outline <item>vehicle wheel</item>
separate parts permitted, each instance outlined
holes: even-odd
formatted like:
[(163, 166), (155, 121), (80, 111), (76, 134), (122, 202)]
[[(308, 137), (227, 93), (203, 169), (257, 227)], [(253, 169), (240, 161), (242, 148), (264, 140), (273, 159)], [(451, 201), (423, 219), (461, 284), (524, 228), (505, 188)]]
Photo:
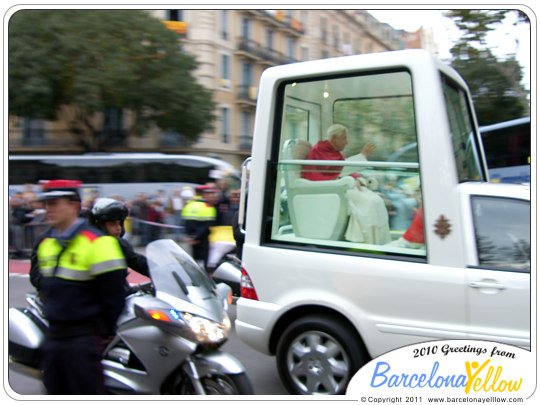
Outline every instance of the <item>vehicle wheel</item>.
[(246, 374), (242, 373), (243, 374), (225, 375), (215, 375), (203, 379), (203, 386), (208, 395), (252, 395), (253, 391), (252, 386)]
[(299, 319), (288, 326), (278, 343), (276, 356), (279, 375), (288, 391), (293, 394), (329, 394), (344, 394), (350, 380), (356, 372), (369, 359), (363, 346), (346, 325), (327, 316), (317, 316), (313, 315)]
[[(245, 373), (240, 374), (233, 374), (225, 375), (217, 374), (201, 378), (201, 380), (203, 387), (207, 395), (253, 395), (253, 389), (249, 379)], [(166, 392), (168, 393), (186, 395), (195, 395), (196, 393), (188, 378), (183, 378), (181, 384), (177, 385), (177, 389), (172, 392)]]

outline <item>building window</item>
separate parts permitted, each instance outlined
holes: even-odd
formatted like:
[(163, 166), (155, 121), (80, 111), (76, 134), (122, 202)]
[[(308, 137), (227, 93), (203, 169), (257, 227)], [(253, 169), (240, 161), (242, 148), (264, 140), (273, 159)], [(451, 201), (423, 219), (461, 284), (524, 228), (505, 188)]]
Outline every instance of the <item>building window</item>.
[(241, 116), (241, 124), (240, 147), (241, 150), (247, 150), (251, 149), (251, 139), (250, 135), (251, 131), (251, 114), (247, 111), (242, 111)]
[(293, 10), (288, 9), (286, 12), (285, 19), (286, 23), (290, 25), (292, 21), (293, 17)]
[(354, 43), (353, 50), (354, 54), (360, 54), (362, 53), (361, 46), (361, 40), (358, 38), (357, 37), (354, 41)]
[(251, 86), (253, 82), (253, 65), (249, 63), (243, 62), (242, 61), (242, 65), (241, 74), (242, 74), (241, 81), (242, 84), (247, 86)]
[(295, 40), (292, 38), (288, 38), (287, 41), (287, 56), (290, 58), (288, 59), (294, 60), (295, 56)]
[(308, 25), (308, 14), (307, 10), (301, 10), (301, 19), (302, 27), (304, 30), (304, 35), (308, 35), (307, 29)]
[(170, 21), (183, 21), (183, 10), (167, 10), (167, 20)]
[(225, 107), (224, 107), (222, 108), (221, 109), (221, 141), (224, 143), (229, 143), (230, 139), (230, 116), (229, 118), (230, 113), (229, 108)]
[(327, 30), (327, 19), (325, 18), (321, 18), (321, 41), (326, 44), (327, 42), (328, 37)]
[(272, 50), (273, 48), (273, 44), (274, 34), (273, 30), (269, 29), (267, 29), (266, 32), (266, 47), (268, 50)]
[(334, 25), (333, 28), (333, 44), (336, 49), (340, 48), (339, 47), (339, 29), (337, 25)]
[(309, 48), (305, 46), (302, 46), (301, 51), (301, 55), (302, 61), (305, 61), (309, 60)]
[(241, 25), (242, 33), (242, 38), (245, 39), (249, 39), (250, 37), (251, 26), (251, 22), (248, 18), (244, 17), (242, 19), (242, 27)]
[(353, 49), (351, 41), (351, 36), (349, 32), (345, 32), (344, 34), (344, 38), (343, 51), (345, 55), (352, 55), (353, 53)]
[(229, 29), (228, 28), (228, 10), (221, 10), (220, 17), (220, 24), (221, 38), (225, 40), (229, 39), (228, 38), (228, 33)]
[(219, 85), (219, 87), (226, 88), (230, 88), (231, 85), (230, 80), (230, 56), (226, 54), (222, 54), (221, 57), (221, 75)]

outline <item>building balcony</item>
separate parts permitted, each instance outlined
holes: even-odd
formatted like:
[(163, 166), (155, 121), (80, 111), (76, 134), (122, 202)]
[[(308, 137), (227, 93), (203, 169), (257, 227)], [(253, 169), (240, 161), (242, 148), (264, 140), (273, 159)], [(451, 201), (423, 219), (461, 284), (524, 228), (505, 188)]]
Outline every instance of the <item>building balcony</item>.
[(243, 152), (250, 153), (252, 148), (252, 137), (249, 135), (239, 135), (238, 140), (239, 138), (238, 149), (239, 151)]
[(250, 59), (251, 61), (265, 65), (272, 66), (296, 62), (297, 60), (278, 51), (264, 46), (253, 40), (248, 38), (239, 38), (237, 42), (237, 49), (235, 53), (236, 55), (245, 57), (246, 59)]
[(253, 40), (248, 38), (240, 37), (237, 41), (237, 49), (235, 53), (236, 55), (243, 56), (248, 59), (251, 59), (255, 61), (261, 61), (264, 57), (264, 53), (263, 48), (260, 44)]
[(237, 98), (237, 102), (241, 107), (248, 108), (256, 108), (257, 99), (258, 87), (249, 85), (238, 85), (236, 93)]
[(305, 30), (302, 23), (297, 19), (289, 17), (285, 11), (286, 10), (245, 10), (246, 13), (265, 23), (270, 26), (291, 36), (300, 37), (304, 34)]

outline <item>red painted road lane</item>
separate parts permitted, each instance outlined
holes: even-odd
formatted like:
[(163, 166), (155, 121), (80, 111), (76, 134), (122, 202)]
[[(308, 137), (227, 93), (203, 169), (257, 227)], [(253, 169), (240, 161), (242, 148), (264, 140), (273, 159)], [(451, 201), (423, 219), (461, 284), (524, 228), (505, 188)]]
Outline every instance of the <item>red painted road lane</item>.
[[(28, 274), (30, 267), (30, 262), (27, 260), (9, 260), (8, 266), (10, 274)], [(130, 284), (138, 284), (150, 281), (150, 279), (135, 272), (129, 269), (129, 274), (127, 279)]]

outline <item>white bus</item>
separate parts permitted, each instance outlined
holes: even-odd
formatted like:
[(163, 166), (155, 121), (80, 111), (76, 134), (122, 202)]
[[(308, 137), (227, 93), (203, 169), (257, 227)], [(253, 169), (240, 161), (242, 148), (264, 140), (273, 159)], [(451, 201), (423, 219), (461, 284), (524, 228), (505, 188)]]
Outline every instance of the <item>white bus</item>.
[(100, 153), (96, 154), (68, 155), (9, 155), (8, 180), (10, 194), (22, 190), (25, 184), (37, 184), (42, 180), (62, 179), (79, 180), (83, 182), (83, 200), (96, 190), (100, 197), (119, 196), (126, 200), (133, 199), (140, 191), (149, 195), (163, 189), (167, 195), (175, 188), (204, 184), (226, 176), (234, 179), (236, 171), (232, 165), (220, 159), (200, 156), (154, 153)]
[(485, 151), (490, 178), (491, 182), (520, 183), (530, 183), (531, 128), (530, 117), (525, 117), (480, 127), (479, 129), (481, 133)]

